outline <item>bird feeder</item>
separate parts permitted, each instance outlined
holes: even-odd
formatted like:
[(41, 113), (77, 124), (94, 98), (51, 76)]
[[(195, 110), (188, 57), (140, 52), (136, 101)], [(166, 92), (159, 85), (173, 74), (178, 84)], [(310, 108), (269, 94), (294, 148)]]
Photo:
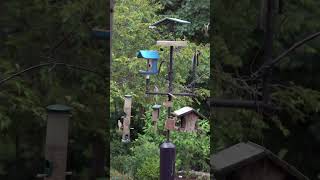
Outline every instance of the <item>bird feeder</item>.
[(102, 40), (106, 40), (110, 38), (110, 31), (102, 29), (95, 28), (93, 29), (92, 30), (92, 35), (96, 38)]
[(67, 155), (68, 139), (68, 135), (69, 121), (71, 108), (67, 106), (63, 105), (55, 104), (57, 105), (51, 105), (47, 107), (47, 119), (46, 142), (45, 153), (46, 161), (45, 170), (44, 174), (37, 174), (39, 176), (44, 175), (41, 177), (46, 177), (46, 180), (60, 180), (65, 179), (66, 175), (68, 175), (68, 172), (66, 172)]
[(176, 130), (176, 118), (174, 117), (169, 117), (165, 122), (165, 128), (168, 130), (173, 131), (171, 130)]
[(159, 119), (160, 115), (160, 109), (161, 105), (155, 105), (151, 108), (153, 109), (152, 114), (152, 123), (155, 129), (157, 128), (157, 123)]
[(130, 95), (125, 95), (124, 111), (125, 115), (123, 119), (123, 125), (122, 138), (122, 142), (128, 143), (129, 141), (130, 143), (130, 126), (131, 112), (132, 100), (132, 96)]
[(157, 68), (158, 61), (160, 57), (158, 51), (150, 50), (141, 50), (137, 53), (137, 57), (140, 58), (142, 58), (147, 60), (147, 69), (146, 71), (142, 70), (139, 70), (140, 73), (146, 75), (150, 75), (159, 73), (158, 72), (158, 66)]
[(175, 33), (176, 29), (176, 25), (180, 24), (178, 25), (190, 24), (191, 22), (185, 20), (174, 18), (167, 17), (161, 20), (156, 22), (149, 26), (150, 29), (154, 29), (160, 26), (165, 26), (169, 32), (174, 33)]
[(192, 132), (197, 130), (197, 121), (200, 119), (205, 119), (205, 117), (201, 114), (192, 108), (190, 107), (184, 107), (180, 109), (173, 112), (172, 114), (179, 119), (177, 126), (177, 128), (179, 131), (188, 132)]

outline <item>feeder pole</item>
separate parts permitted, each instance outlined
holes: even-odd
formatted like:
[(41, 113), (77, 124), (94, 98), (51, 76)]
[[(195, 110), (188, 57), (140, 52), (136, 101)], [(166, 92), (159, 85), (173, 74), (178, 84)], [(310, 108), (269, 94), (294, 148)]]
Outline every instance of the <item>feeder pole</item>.
[[(170, 55), (169, 68), (168, 77), (169, 81), (168, 92), (168, 101), (171, 102), (172, 100), (172, 96), (170, 95), (173, 91), (173, 53), (174, 47), (172, 46), (170, 46)], [(168, 118), (170, 118), (171, 114), (171, 106), (168, 106)], [(167, 130), (167, 140), (169, 143), (170, 137), (170, 130)], [(170, 102), (169, 104), (171, 104)]]
[[(272, 56), (273, 50), (272, 52), (273, 46), (273, 33), (274, 33), (273, 29), (274, 9), (274, 0), (267, 0), (267, 6), (266, 23), (265, 42), (264, 46), (264, 50), (265, 54), (264, 55), (265, 63), (270, 63), (272, 60)], [(269, 84), (271, 79), (272, 71), (271, 69), (268, 69), (266, 73), (263, 75), (262, 80), (263, 81), (262, 84), (263, 88), (262, 89), (262, 102), (267, 105), (270, 103), (270, 89)], [(267, 119), (267, 116), (264, 115), (263, 119)], [(264, 113), (266, 110), (267, 109), (263, 109)]]
[[(193, 59), (192, 66), (192, 81), (195, 80), (196, 74), (196, 67), (198, 59), (196, 58), (198, 58), (197, 51), (196, 49)], [(191, 92), (194, 93), (194, 92), (195, 84), (194, 86), (195, 82), (191, 82), (194, 84), (191, 84)]]
[[(167, 133), (167, 141), (161, 144), (160, 147), (160, 180), (174, 180), (175, 172), (175, 164), (176, 152), (176, 148), (174, 144), (170, 142), (170, 131), (168, 128)], [(169, 65), (168, 78), (169, 82), (168, 89), (168, 120), (171, 116), (171, 108), (172, 102), (171, 104), (172, 99), (173, 85), (173, 53), (174, 47), (170, 45), (170, 58)]]

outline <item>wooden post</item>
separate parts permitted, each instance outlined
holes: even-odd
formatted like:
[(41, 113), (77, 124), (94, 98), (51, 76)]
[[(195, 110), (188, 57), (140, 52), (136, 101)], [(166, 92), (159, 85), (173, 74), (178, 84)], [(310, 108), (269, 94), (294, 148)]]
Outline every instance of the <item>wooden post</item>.
[(130, 95), (125, 95), (125, 99), (124, 108), (125, 116), (123, 120), (123, 129), (122, 138), (122, 142), (130, 142), (130, 128), (131, 114), (132, 98), (132, 96)]
[(71, 108), (67, 106), (63, 105), (51, 105), (47, 107), (48, 116), (47, 120), (46, 149), (45, 156), (48, 161), (52, 163), (52, 175), (44, 179), (48, 180), (65, 180), (66, 174), (67, 153), (68, 141), (68, 134), (69, 122), (70, 112)]

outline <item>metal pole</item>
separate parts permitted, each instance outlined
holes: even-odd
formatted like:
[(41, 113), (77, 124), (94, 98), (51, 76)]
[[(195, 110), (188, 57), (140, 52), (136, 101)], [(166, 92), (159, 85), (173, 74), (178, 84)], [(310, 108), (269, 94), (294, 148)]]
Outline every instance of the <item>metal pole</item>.
[[(193, 58), (192, 67), (192, 81), (195, 80), (196, 73), (196, 69), (197, 57), (197, 52), (196, 50)], [(191, 92), (194, 93), (195, 83), (191, 85)]]
[[(170, 57), (169, 68), (168, 77), (169, 81), (168, 92), (169, 93), (171, 94), (173, 90), (173, 51), (174, 47), (172, 46), (170, 46)], [(169, 105), (168, 110), (168, 119), (171, 115), (171, 108)], [(167, 140), (169, 143), (170, 134), (170, 130), (168, 130), (167, 133)], [(168, 95), (168, 101), (171, 102), (172, 100), (172, 96), (170, 95)]]
[[(167, 141), (161, 144), (160, 147), (160, 180), (174, 180), (175, 172), (175, 163), (176, 149), (174, 144), (170, 142), (170, 130), (167, 130)], [(172, 100), (172, 96), (171, 94), (173, 90), (173, 53), (174, 47), (170, 45), (170, 58), (169, 67), (168, 78), (169, 82), (168, 91), (168, 101), (171, 102)], [(171, 106), (168, 106), (168, 118), (170, 118), (171, 114)]]
[(148, 91), (144, 94), (151, 95), (163, 95), (167, 96), (168, 95), (173, 96), (171, 95), (176, 96), (197, 96), (195, 94), (189, 93), (173, 93), (169, 94), (171, 93), (157, 92), (148, 92)]

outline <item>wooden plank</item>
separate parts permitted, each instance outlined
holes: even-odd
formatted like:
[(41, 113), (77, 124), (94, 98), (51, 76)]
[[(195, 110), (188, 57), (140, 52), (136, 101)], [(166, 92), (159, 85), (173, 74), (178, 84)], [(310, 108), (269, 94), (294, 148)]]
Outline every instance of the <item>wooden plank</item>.
[(168, 46), (183, 47), (187, 46), (187, 41), (157, 41), (157, 42), (156, 44), (160, 46)]

